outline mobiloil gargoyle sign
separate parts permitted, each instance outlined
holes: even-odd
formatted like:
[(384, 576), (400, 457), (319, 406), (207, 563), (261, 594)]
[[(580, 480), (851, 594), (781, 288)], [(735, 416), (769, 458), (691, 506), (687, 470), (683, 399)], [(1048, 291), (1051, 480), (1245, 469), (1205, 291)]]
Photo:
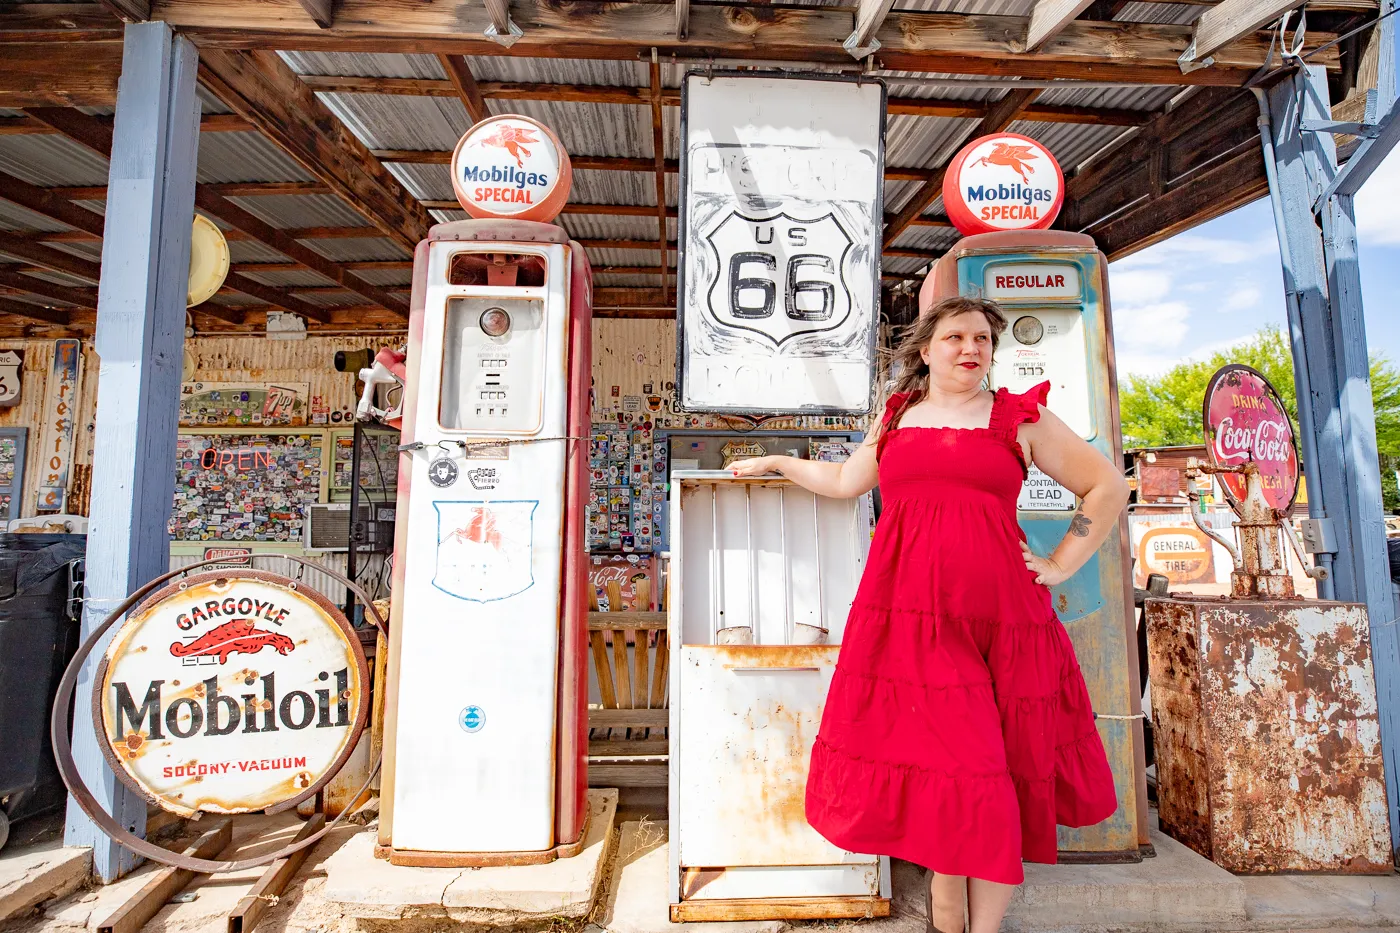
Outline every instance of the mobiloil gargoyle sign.
[(319, 594), (279, 575), (251, 570), (233, 574), (218, 570), (186, 577), (151, 595), (131, 614), (113, 638), (99, 667), (93, 712), (105, 738), (102, 747), (119, 778), (168, 811), (186, 815), (196, 812), (238, 813), (290, 806), (310, 795), (334, 775), (351, 752), (367, 715), (367, 672), (358, 640), (341, 613)]

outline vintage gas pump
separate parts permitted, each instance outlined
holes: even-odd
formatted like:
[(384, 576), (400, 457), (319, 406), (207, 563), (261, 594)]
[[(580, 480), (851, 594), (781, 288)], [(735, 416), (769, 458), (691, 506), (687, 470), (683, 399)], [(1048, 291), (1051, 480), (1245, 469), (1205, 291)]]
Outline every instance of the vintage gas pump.
[(552, 221), (569, 194), (569, 158), (549, 129), (527, 118), (503, 115), (472, 126), (456, 147), (451, 167), (458, 198), (474, 219), (435, 226), (415, 252), (404, 401), (392, 607), (379, 853), (398, 865), (528, 864), (576, 854), (584, 836), (586, 781), (586, 608), (583, 526), (590, 371), (591, 272), (583, 249)]
[[(965, 236), (939, 260), (924, 284), (920, 307), (957, 294), (993, 298), (1005, 308), (1011, 327), (1002, 335), (992, 372), (992, 384), (1019, 393), (1047, 380), (1051, 383), (1047, 407), (1113, 462), (1121, 462), (1121, 444), (1108, 291), (1107, 261), (1090, 236), (1046, 229), (1055, 218), (1063, 198), (1063, 177), (1051, 153), (1034, 140), (1012, 134), (997, 134), (972, 141), (954, 159), (944, 180), (944, 202), (950, 218)], [(1060, 829), (1059, 849), (1111, 858), (1137, 858), (1148, 841), (1140, 685), (1135, 643), (1126, 515), (1093, 558), (1076, 575), (1051, 591), (1055, 609), (1071, 638), (1086, 679), (1117, 788), (1120, 809), (1106, 822), (1082, 829)], [(1032, 466), (1018, 502), (1018, 517), (1033, 550), (1048, 555), (1067, 531), (1077, 501), (1074, 495)]]

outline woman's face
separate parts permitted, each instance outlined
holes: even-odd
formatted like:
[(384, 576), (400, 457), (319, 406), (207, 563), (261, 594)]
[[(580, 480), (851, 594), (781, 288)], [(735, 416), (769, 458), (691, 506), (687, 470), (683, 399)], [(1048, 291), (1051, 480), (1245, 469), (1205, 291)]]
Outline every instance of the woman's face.
[(992, 361), (992, 332), (985, 315), (977, 310), (944, 318), (939, 324), (929, 344), (919, 352), (929, 369), (931, 381), (937, 386), (953, 391), (965, 390), (977, 387), (987, 375)]

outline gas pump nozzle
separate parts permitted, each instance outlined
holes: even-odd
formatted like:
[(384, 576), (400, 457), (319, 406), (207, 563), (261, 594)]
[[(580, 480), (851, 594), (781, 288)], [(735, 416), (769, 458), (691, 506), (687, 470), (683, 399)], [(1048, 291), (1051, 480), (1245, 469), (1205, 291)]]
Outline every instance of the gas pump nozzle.
[[(393, 428), (401, 429), (404, 384), (406, 379), (406, 353), (386, 346), (378, 352), (371, 367), (360, 369), (358, 376), (364, 383), (364, 388), (356, 410), (357, 418), (362, 421), (378, 420)], [(397, 386), (399, 391), (397, 401), (392, 408), (386, 410), (375, 407), (373, 401), (376, 390), (379, 385)]]

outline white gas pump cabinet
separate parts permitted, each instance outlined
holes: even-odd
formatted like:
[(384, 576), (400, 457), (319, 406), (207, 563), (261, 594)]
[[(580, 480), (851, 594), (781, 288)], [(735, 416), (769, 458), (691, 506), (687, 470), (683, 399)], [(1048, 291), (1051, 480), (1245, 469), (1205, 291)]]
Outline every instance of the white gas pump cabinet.
[(670, 510), (672, 552), (668, 634), (670, 648), (669, 891), (672, 921), (888, 916), (891, 890), (888, 858), (844, 851), (824, 839), (806, 823), (804, 802), (808, 765), (848, 614), (865, 564), (872, 529), (869, 497), (841, 500), (819, 497), (780, 477), (736, 478), (726, 471), (683, 471), (672, 474)]

